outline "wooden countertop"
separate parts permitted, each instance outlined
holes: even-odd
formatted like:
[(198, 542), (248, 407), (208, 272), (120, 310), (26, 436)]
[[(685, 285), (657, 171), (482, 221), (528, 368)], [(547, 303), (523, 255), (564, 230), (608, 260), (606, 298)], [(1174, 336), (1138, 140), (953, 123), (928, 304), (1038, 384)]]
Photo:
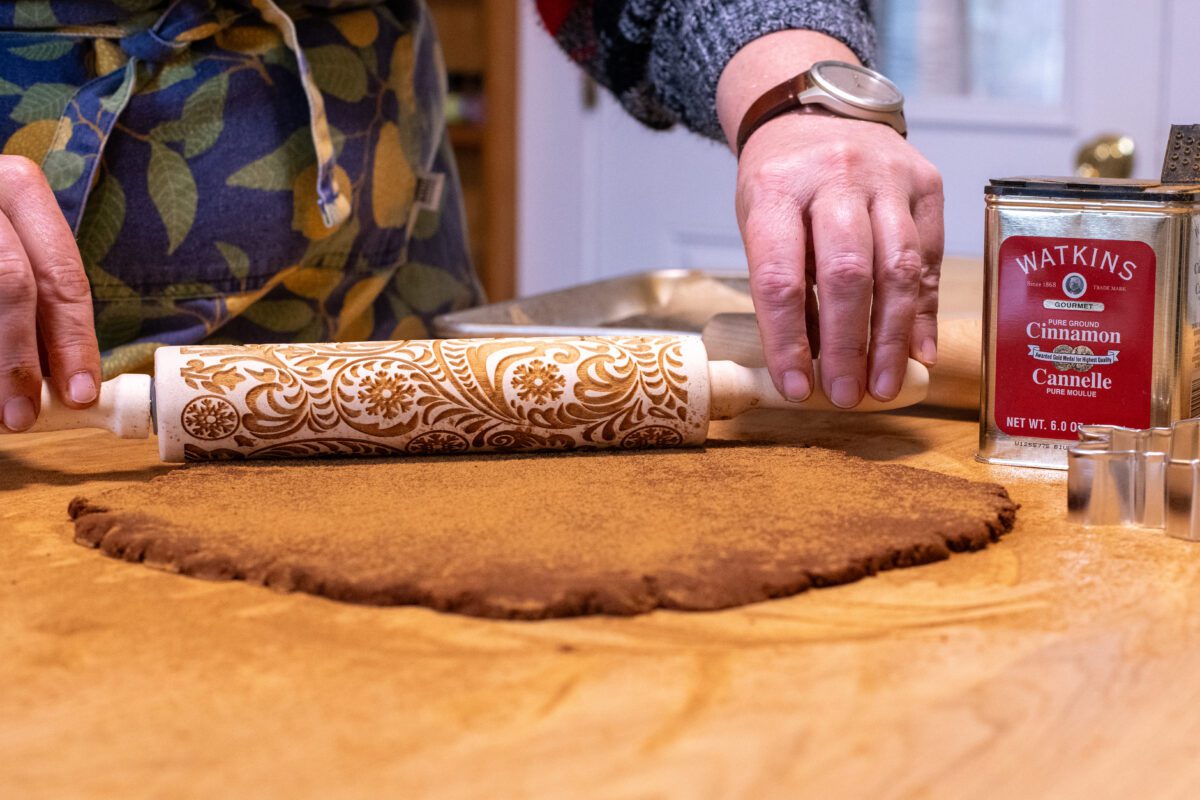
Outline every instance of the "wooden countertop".
[(1200, 546), (1141, 530), (1081, 528), (1065, 523), (1064, 473), (987, 467), (973, 461), (977, 427), (973, 420), (893, 415), (857, 416), (764, 412), (714, 426), (715, 437), (809, 442), (857, 454), (1005, 484), (1022, 507), (1014, 533), (986, 551), (789, 598), (716, 613), (658, 612), (636, 618), (585, 618), (534, 623), (486, 621), (411, 608), (360, 607), (234, 583), (208, 583), (113, 560), (73, 544), (65, 507), (72, 497), (162, 473), (152, 444), (77, 432), (0, 439), (0, 783), (8, 797), (483, 797), (1033, 797), (1195, 796), (1200, 772)]

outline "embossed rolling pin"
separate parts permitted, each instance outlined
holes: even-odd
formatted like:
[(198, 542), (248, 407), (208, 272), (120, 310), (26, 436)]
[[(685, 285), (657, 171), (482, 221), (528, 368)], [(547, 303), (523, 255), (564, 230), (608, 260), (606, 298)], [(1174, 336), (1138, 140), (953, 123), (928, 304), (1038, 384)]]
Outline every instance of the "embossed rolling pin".
[[(765, 369), (748, 368), (729, 361), (710, 362), (700, 337), (617, 336), (568, 338), (474, 339), (324, 344), (164, 347), (155, 352), (155, 376), (124, 375), (103, 383), (97, 405), (83, 412), (64, 407), (48, 386), (43, 388), (42, 412), (34, 431), (100, 427), (128, 439), (158, 433), (160, 457), (166, 462), (322, 455), (386, 455), (500, 451), (665, 447), (703, 444), (710, 420), (730, 418), (755, 407), (825, 410), (834, 408), (818, 391), (802, 403), (790, 403), (776, 392)], [(900, 397), (883, 404), (867, 396), (855, 411), (887, 410), (921, 402), (929, 380), (925, 367), (911, 360)]]

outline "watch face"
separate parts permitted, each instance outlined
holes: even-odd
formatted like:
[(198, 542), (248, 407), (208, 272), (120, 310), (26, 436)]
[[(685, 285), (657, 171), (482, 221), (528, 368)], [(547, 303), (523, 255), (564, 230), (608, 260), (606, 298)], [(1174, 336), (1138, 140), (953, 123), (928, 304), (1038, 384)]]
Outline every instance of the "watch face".
[(822, 61), (812, 65), (810, 73), (814, 81), (827, 91), (846, 102), (872, 110), (889, 112), (899, 110), (903, 104), (903, 95), (893, 83), (873, 70), (837, 61)]

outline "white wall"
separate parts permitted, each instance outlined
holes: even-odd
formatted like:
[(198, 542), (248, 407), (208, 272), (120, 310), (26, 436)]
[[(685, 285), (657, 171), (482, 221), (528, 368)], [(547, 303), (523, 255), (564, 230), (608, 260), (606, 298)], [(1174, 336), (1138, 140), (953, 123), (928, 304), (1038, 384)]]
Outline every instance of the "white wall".
[(584, 215), (583, 170), (590, 160), (583, 157), (584, 113), (580, 99), (582, 76), (541, 25), (533, 2), (519, 2), (520, 30), (518, 72), (518, 138), (517, 289), (520, 296), (541, 292), (578, 282), (580, 265), (583, 259), (583, 243), (576, 230)]

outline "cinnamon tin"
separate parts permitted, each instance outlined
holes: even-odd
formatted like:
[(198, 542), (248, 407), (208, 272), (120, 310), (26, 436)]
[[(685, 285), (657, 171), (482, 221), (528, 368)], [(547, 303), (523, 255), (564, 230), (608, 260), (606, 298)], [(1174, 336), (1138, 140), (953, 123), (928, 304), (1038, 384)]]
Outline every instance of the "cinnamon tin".
[(1081, 425), (1106, 425), (1142, 429), (1167, 425), (1200, 412), (1200, 183), (1179, 184), (1134, 180), (1026, 177), (993, 180), (986, 189), (984, 347), (979, 459), (990, 463), (1066, 469), (1068, 447), (1078, 441)]

